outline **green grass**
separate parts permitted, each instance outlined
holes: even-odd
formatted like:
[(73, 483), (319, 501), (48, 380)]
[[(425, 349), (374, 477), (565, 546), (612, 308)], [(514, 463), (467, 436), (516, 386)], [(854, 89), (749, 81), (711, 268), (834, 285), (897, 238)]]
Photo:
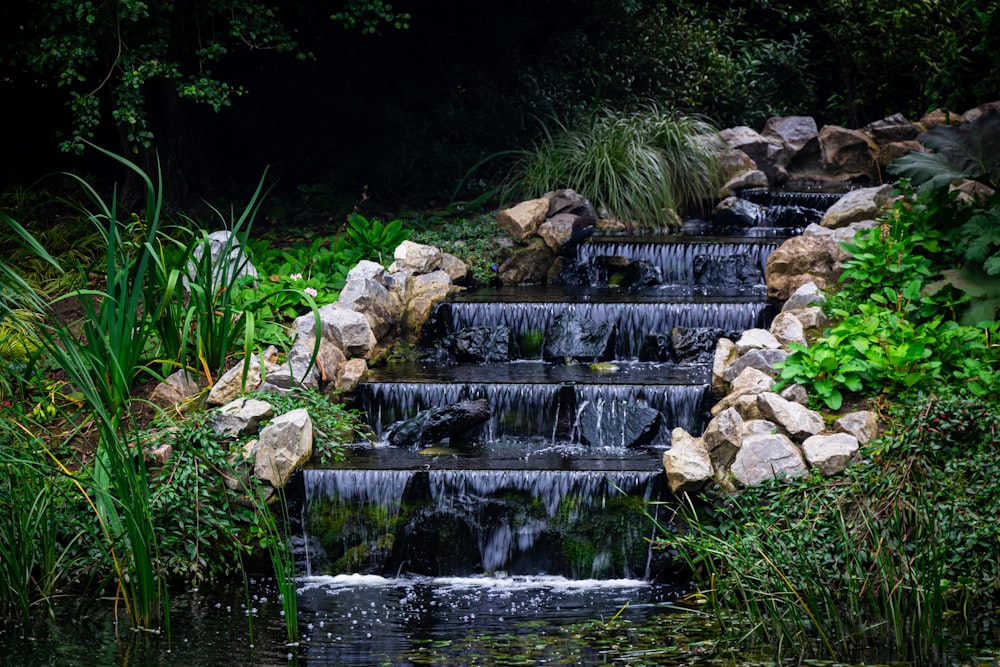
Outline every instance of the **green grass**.
[(707, 200), (714, 197), (722, 183), (719, 153), (723, 146), (714, 127), (704, 119), (667, 112), (651, 105), (639, 111), (623, 113), (605, 109), (595, 112), (580, 126), (546, 132), (544, 140), (522, 155), (512, 172), (504, 190), (503, 199), (508, 202), (539, 197), (545, 192), (569, 187), (587, 197), (607, 215), (641, 228), (667, 228), (678, 224), (677, 214), (697, 209)]

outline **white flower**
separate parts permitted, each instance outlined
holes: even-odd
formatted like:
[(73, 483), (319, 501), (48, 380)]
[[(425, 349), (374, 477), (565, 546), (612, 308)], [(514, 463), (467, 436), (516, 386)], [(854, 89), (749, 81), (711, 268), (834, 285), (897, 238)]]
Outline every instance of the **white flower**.
[(289, 277), (290, 280), (299, 280), (303, 278), (303, 275), (300, 273), (294, 273), (296, 274), (291, 274)]
[(318, 296), (318, 294), (317, 290), (311, 287), (306, 287), (303, 291), (308, 295), (314, 298)]

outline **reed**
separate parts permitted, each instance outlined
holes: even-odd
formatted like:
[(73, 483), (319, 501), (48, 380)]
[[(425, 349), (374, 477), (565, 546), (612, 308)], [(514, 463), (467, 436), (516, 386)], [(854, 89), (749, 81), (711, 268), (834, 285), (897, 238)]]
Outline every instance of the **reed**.
[(100, 150), (136, 173), (147, 187), (143, 215), (125, 215), (115, 198), (107, 203), (87, 181), (75, 176), (70, 176), (81, 185), (92, 207), (81, 210), (101, 233), (105, 246), (100, 289), (82, 288), (63, 298), (76, 298), (85, 314), (76, 332), (68, 323), (54, 321), (39, 330), (45, 351), (79, 393), (98, 430), (98, 443), (93, 465), (93, 492), (88, 497), (103, 529), (117, 582), (117, 598), (121, 600), (134, 628), (155, 629), (168, 622), (169, 612), (164, 581), (155, 572), (157, 540), (150, 514), (148, 476), (138, 441), (137, 428), (128, 409), (133, 381), (138, 373), (149, 370), (147, 344), (154, 332), (149, 314), (157, 309), (144, 292), (146, 276), (152, 262), (151, 251), (156, 238), (162, 210), (162, 181), (158, 174), (156, 183), (137, 166), (122, 157)]

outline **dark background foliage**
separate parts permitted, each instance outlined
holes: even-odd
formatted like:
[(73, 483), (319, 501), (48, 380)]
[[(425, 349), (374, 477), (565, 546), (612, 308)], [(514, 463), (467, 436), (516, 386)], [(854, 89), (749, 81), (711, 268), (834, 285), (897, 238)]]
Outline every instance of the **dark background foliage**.
[[(998, 0), (892, 3), (885, 0), (815, 0), (805, 3), (764, 0), (715, 3), (643, 0), (518, 0), (480, 3), (400, 1), (390, 8), (374, 1), (266, 3), (247, 0), (188, 0), (170, 3), (129, 1), (13, 0), (0, 7), (0, 95), (6, 111), (0, 189), (8, 190), (50, 170), (93, 166), (94, 151), (85, 151), (82, 160), (58, 149), (59, 142), (72, 141), (73, 119), (89, 113), (94, 142), (152, 165), (155, 150), (177, 204), (245, 192), (268, 164), (281, 179), (275, 195), (290, 200), (308, 195), (334, 210), (359, 198), (366, 185), (370, 198), (396, 206), (444, 204), (470, 167), (496, 152), (528, 146), (548, 125), (567, 123), (601, 105), (624, 107), (648, 101), (707, 116), (722, 126), (746, 124), (758, 129), (771, 114), (813, 114), (818, 120), (855, 127), (898, 111), (914, 118), (937, 105), (960, 111), (1000, 96)], [(476, 170), (465, 194), (472, 197), (504, 169), (500, 157)], [(373, 17), (369, 31), (330, 18), (337, 12), (360, 19)], [(139, 123), (113, 121), (113, 112), (135, 110)], [(378, 17), (410, 14), (402, 29)], [(140, 72), (141, 84), (121, 86), (130, 72)], [(72, 92), (93, 103), (72, 105)]]

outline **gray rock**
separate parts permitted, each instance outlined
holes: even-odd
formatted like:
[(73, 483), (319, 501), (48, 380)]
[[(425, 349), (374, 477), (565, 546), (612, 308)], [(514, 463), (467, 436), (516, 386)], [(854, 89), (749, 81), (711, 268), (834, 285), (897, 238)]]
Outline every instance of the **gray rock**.
[(368, 370), (367, 362), (362, 357), (348, 360), (338, 368), (336, 378), (336, 389), (341, 392), (348, 394), (353, 392)]
[(788, 311), (784, 311), (776, 315), (769, 330), (782, 345), (786, 346), (791, 343), (806, 344), (805, 331), (801, 321), (796, 317), (794, 313)]
[(785, 116), (768, 118), (761, 133), (766, 138), (781, 142), (785, 147), (782, 157), (786, 164), (811, 141), (818, 137), (818, 130), (815, 120), (808, 116)]
[(827, 178), (834, 180), (848, 180), (859, 177), (865, 177), (875, 180), (879, 177), (877, 165), (878, 147), (864, 132), (827, 124), (819, 131), (819, 143), (821, 151), (822, 168)]
[(857, 411), (843, 415), (834, 423), (834, 427), (837, 431), (849, 434), (856, 438), (860, 445), (867, 444), (879, 435), (879, 428), (878, 419), (876, 413), (872, 411)]
[(830, 476), (841, 473), (847, 466), (860, 461), (858, 440), (852, 435), (845, 433), (839, 433), (831, 435), (815, 435), (808, 438), (803, 442), (802, 448), (807, 462), (825, 476)]
[(671, 433), (672, 447), (663, 454), (663, 466), (667, 476), (670, 488), (673, 493), (681, 493), (697, 491), (713, 476), (713, 470), (711, 460), (707, 449), (701, 439), (693, 437), (681, 428), (675, 428)]
[(710, 420), (702, 436), (703, 441), (709, 453), (711, 461), (716, 473), (727, 470), (741, 445), (743, 438), (744, 419), (735, 408), (728, 408)]
[(440, 268), (447, 273), (453, 284), (463, 284), (468, 276), (469, 267), (466, 263), (457, 257), (448, 253), (442, 253), (441, 265)]
[(792, 384), (782, 389), (779, 394), (782, 398), (791, 402), (797, 403), (804, 406), (808, 405), (809, 399), (807, 390), (802, 385), (796, 384)]
[(813, 281), (809, 281), (800, 285), (789, 296), (785, 304), (781, 309), (782, 311), (797, 310), (801, 308), (807, 308), (814, 304), (820, 304), (827, 299)]
[(764, 418), (775, 422), (794, 440), (800, 442), (805, 439), (820, 432), (824, 427), (824, 421), (820, 414), (801, 405), (784, 399), (777, 394), (769, 392), (757, 395), (758, 407)]
[(568, 359), (584, 362), (606, 361), (612, 358), (614, 351), (614, 336), (617, 328), (613, 322), (595, 322), (577, 319), (570, 315), (560, 313), (545, 332), (545, 340), (543, 348), (543, 358), (550, 362), (564, 362)]
[(274, 412), (270, 403), (256, 399), (251, 398), (247, 399), (237, 399), (221, 407), (210, 414), (209, 420), (215, 433), (224, 438), (237, 438), (258, 433), (261, 423), (270, 419)]
[(393, 427), (388, 437), (389, 443), (395, 446), (415, 447), (447, 438), (461, 435), (487, 421), (491, 414), (490, 406), (484, 398), (457, 403), (453, 405), (435, 408), (421, 412), (417, 416), (402, 422)]
[(312, 454), (313, 429), (311, 420), (306, 409), (296, 409), (277, 417), (261, 430), (254, 465), (254, 473), (257, 478), (268, 483), (276, 489), (284, 488), (294, 470), (308, 461)]
[(611, 401), (586, 402), (579, 411), (578, 425), (581, 439), (590, 445), (598, 447), (641, 447), (649, 444), (659, 432), (663, 420), (660, 412), (642, 401)]
[(763, 372), (772, 377), (778, 376), (779, 371), (775, 368), (776, 364), (784, 362), (788, 355), (786, 351), (779, 349), (753, 349), (736, 359), (723, 370), (722, 377), (727, 381), (731, 382), (747, 368), (754, 368)]
[(788, 311), (787, 312), (794, 314), (801, 323), (804, 329), (808, 331), (810, 330), (821, 331), (827, 327), (829, 323), (829, 319), (820, 307), (815, 307), (800, 308)]
[(892, 191), (891, 184), (874, 187), (857, 189), (849, 192), (841, 198), (826, 211), (820, 223), (822, 227), (831, 228), (843, 227), (853, 222), (875, 219), (889, 203)]
[(381, 264), (367, 260), (361, 260), (347, 273), (346, 280), (370, 279), (382, 283), (384, 282), (385, 269)]
[(735, 342), (736, 355), (741, 356), (752, 350), (771, 349), (781, 349), (781, 343), (767, 329), (754, 328), (745, 330), (739, 340)]
[(756, 226), (762, 216), (761, 207), (747, 200), (734, 196), (730, 196), (719, 202), (711, 214), (712, 221), (720, 226), (744, 228)]
[[(732, 381), (730, 392), (711, 408), (711, 413), (714, 417), (727, 408), (735, 406), (738, 399), (748, 395), (753, 396), (770, 391), (773, 385), (773, 380), (771, 376), (755, 368), (747, 367)], [(741, 412), (746, 419), (746, 414)]]
[(767, 187), (769, 184), (766, 174), (762, 171), (757, 169), (753, 169), (737, 175), (731, 178), (725, 183), (720, 191), (720, 195), (724, 198), (744, 189), (751, 188)]
[(753, 434), (744, 440), (732, 463), (731, 472), (739, 486), (751, 486), (776, 477), (796, 477), (807, 473), (807, 466), (798, 447), (785, 434)]
[(533, 235), (544, 220), (548, 214), (550, 202), (545, 197), (522, 202), (511, 208), (499, 212), (496, 221), (497, 226), (516, 240), (523, 241)]
[(736, 355), (734, 342), (727, 338), (720, 338), (716, 345), (712, 366), (712, 379), (711, 384), (713, 392), (717, 394), (726, 394), (729, 390), (729, 383), (722, 377), (722, 373), (725, 367), (729, 365)]
[(389, 334), (398, 323), (400, 315), (386, 287), (381, 283), (372, 279), (357, 279), (347, 281), (335, 305), (339, 307), (359, 312), (366, 316), (376, 339), (381, 339)]
[[(226, 229), (208, 234), (204, 240), (195, 247), (183, 278), (185, 288), (193, 281), (202, 283), (206, 281), (198, 273), (202, 270), (210, 270), (212, 274), (211, 282), (213, 291), (218, 291), (222, 286), (227, 287), (241, 277), (249, 276), (255, 280), (259, 274), (243, 250), (235, 235)], [(209, 257), (203, 261), (207, 250)]]
[(263, 355), (252, 355), (250, 359), (246, 364), (246, 381), (243, 380), (244, 366), (242, 362), (231, 368), (218, 379), (210, 391), (206, 400), (209, 405), (223, 405), (228, 403), (244, 393), (248, 393), (258, 390), (262, 380), (262, 359), (264, 363), (264, 375), (276, 369), (277, 351), (272, 345), (261, 354)]
[(195, 395), (202, 389), (196, 377), (184, 369), (180, 369), (171, 374), (162, 382), (156, 386), (150, 396), (150, 402), (164, 408), (174, 407)]
[(442, 252), (438, 247), (420, 244), (405, 240), (394, 251), (395, 264), (397, 269), (407, 271), (413, 275), (425, 274), (440, 269), (443, 258)]

